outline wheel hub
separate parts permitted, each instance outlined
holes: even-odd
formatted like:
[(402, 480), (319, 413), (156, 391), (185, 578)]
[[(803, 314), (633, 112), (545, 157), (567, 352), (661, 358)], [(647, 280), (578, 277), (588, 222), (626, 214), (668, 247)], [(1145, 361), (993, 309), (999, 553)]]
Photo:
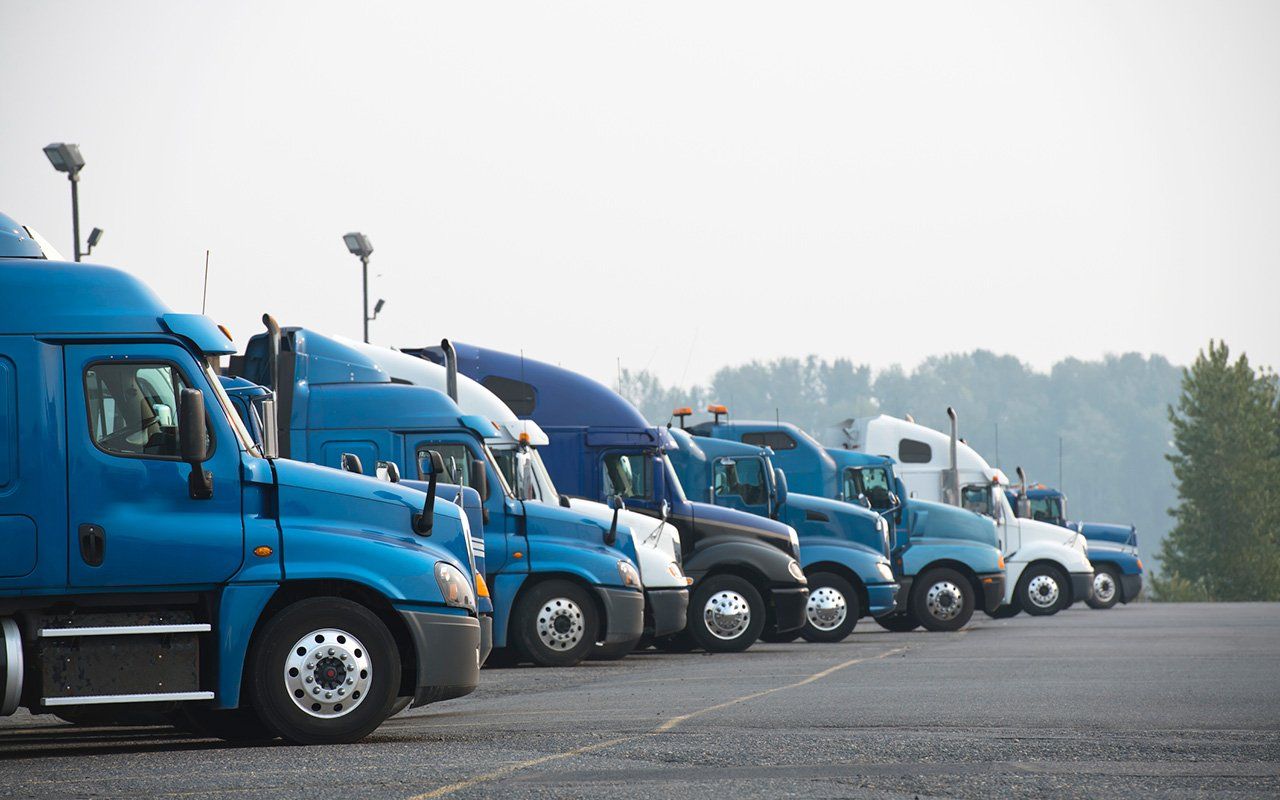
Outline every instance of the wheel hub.
[(808, 622), (816, 629), (824, 631), (834, 630), (844, 623), (848, 614), (848, 609), (846, 599), (840, 591), (832, 587), (824, 586), (811, 591), (806, 608)]
[(959, 587), (950, 581), (940, 581), (931, 585), (926, 595), (926, 607), (931, 616), (939, 620), (948, 621), (958, 616), (963, 611), (963, 594)]
[(1095, 575), (1093, 582), (1093, 590), (1096, 599), (1102, 602), (1110, 602), (1114, 596), (1116, 591), (1116, 584), (1111, 575), (1105, 572), (1100, 572)]
[(1049, 608), (1056, 603), (1060, 595), (1060, 588), (1057, 582), (1051, 575), (1035, 575), (1028, 584), (1028, 592), (1031, 602), (1040, 608)]
[(707, 628), (712, 635), (723, 640), (733, 640), (742, 634), (750, 624), (751, 614), (749, 603), (741, 594), (730, 590), (723, 590), (713, 595), (704, 606), (704, 620)]
[(537, 630), (539, 638), (548, 648), (557, 651), (565, 651), (571, 649), (580, 643), (585, 635), (585, 629), (582, 609), (572, 600), (564, 597), (557, 597), (547, 601), (537, 614)]
[(373, 671), (369, 655), (359, 640), (349, 633), (338, 629), (318, 629), (300, 638), (291, 649), (284, 665), (283, 676), (286, 689), (296, 706), (312, 717), (335, 718), (348, 714), (363, 701), (372, 683)]

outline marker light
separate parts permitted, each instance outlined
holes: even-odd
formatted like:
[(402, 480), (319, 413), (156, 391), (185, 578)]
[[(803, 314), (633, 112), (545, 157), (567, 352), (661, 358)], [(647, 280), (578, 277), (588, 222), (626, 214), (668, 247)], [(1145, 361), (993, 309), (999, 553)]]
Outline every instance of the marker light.
[(490, 597), (489, 591), (484, 577), (479, 573), (475, 573), (476, 591), (478, 596), (486, 598)]
[(727, 414), (728, 411), (726, 406), (719, 404), (712, 404), (707, 406), (706, 411), (713, 414)]
[(229, 341), (234, 341), (233, 337), (229, 330), (225, 325), (219, 324), (217, 327)]
[(518, 442), (523, 445), (528, 445), (530, 442), (530, 436), (528, 432), (523, 431), (518, 434)]
[(1142, 562), (1140, 558), (1136, 558), (1138, 569), (1141, 571), (1145, 570), (1144, 569)]
[(273, 549), (268, 546), (265, 545), (256, 547), (253, 551), (253, 555), (264, 558), (271, 556), (273, 553)]
[(673, 416), (680, 417), (689, 416), (693, 414), (693, 411), (691, 407), (680, 407), (673, 410)]

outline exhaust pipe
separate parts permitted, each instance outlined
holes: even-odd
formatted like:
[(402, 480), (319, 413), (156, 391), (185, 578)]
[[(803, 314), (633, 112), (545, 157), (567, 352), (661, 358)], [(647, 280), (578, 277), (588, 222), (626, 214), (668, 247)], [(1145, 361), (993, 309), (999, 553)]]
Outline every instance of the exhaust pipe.
[(949, 502), (954, 505), (960, 505), (960, 486), (958, 468), (958, 421), (956, 411), (948, 405), (947, 414), (950, 420), (949, 467), (949, 473), (947, 479), (950, 498)]
[(447, 394), (456, 404), (458, 401), (458, 378), (456, 349), (447, 338), (441, 340), (441, 347), (445, 356)]
[(281, 328), (270, 314), (263, 313), (262, 321), (268, 332), (268, 372), (271, 390), (278, 392), (280, 388), (279, 383), (279, 367), (281, 348)]

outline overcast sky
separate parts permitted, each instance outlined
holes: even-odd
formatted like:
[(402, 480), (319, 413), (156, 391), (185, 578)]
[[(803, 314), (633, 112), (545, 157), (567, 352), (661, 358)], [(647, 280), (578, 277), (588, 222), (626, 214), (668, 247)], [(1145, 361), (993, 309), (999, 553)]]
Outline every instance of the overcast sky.
[(1059, 359), (1137, 350), (1185, 363), (1213, 336), (1267, 364), (1280, 364), (1280, 2), (741, 3), (77, 3), (0, 1), (0, 208), (41, 232), (71, 257), (69, 189), (40, 151), (50, 141), (78, 142), (88, 163), (82, 174), (82, 228), (107, 230), (92, 259), (135, 271), (179, 311), (199, 311), (205, 249), (212, 250), (207, 311), (244, 342), (268, 310), (283, 323), (360, 336), (360, 270), (340, 236), (359, 229), (372, 238), (371, 294), (388, 302), (372, 329), (372, 341), (404, 347), (450, 338), (516, 350), (612, 381), (617, 365), (654, 371), (666, 381), (704, 381), (718, 366), (786, 355), (846, 356), (878, 368), (979, 347), (1015, 355), (1043, 369)]

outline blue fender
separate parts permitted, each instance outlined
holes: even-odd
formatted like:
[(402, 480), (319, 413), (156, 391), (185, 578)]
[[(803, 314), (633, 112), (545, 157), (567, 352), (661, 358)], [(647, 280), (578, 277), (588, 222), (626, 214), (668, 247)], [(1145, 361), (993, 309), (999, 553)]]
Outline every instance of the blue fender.
[(1088, 544), (1088, 555), (1090, 562), (1095, 565), (1106, 564), (1114, 566), (1124, 575), (1141, 575), (1143, 570), (1137, 555), (1123, 549), (1115, 547), (1108, 547), (1092, 539)]
[(954, 561), (965, 565), (978, 575), (1004, 572), (1000, 562), (1001, 553), (996, 547), (980, 542), (960, 539), (923, 537), (910, 539), (908, 547), (901, 554), (901, 574), (913, 577), (919, 575), (931, 565), (940, 561)]
[(801, 565), (807, 571), (812, 564), (830, 563), (840, 565), (851, 571), (865, 593), (863, 614), (876, 616), (893, 611), (897, 591), (899, 587), (893, 576), (889, 560), (880, 553), (861, 545), (837, 540), (818, 539), (803, 542), (801, 550)]
[(278, 587), (277, 583), (256, 583), (252, 584), (231, 584), (225, 587), (220, 598), (218, 610), (218, 665), (216, 705), (221, 708), (236, 708), (239, 704), (244, 666), (252, 634), (263, 611)]
[(508, 625), (514, 601), (529, 574), (520, 571), (511, 573), (502, 573), (492, 577), (491, 584), (491, 591), (494, 609), (493, 636), (493, 644), (495, 648), (507, 646)]

